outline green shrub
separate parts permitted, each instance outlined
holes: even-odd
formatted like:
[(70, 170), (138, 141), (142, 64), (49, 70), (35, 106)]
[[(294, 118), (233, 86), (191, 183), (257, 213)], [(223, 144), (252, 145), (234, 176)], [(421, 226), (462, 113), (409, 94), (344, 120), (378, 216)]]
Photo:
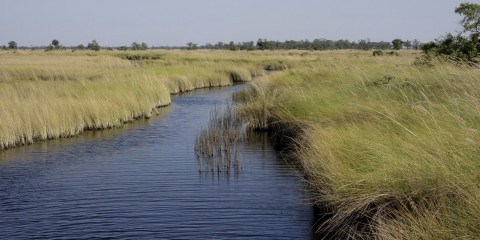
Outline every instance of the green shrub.
[(376, 50), (374, 51), (373, 52), (373, 56), (383, 56), (384, 54), (385, 53), (381, 50)]

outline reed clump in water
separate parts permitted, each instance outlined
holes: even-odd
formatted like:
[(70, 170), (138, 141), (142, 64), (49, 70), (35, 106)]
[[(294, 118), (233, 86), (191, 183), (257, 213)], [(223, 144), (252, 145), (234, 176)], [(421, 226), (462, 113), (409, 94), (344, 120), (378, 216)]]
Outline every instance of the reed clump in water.
[(239, 149), (239, 144), (244, 136), (243, 125), (240, 119), (236, 114), (236, 110), (229, 104), (223, 111), (219, 111), (216, 107), (210, 114), (210, 120), (207, 128), (201, 130), (196, 139), (195, 148), (197, 159), (199, 163), (199, 172), (203, 172), (215, 174), (229, 174), (232, 172), (236, 174), (241, 173), (241, 159)]

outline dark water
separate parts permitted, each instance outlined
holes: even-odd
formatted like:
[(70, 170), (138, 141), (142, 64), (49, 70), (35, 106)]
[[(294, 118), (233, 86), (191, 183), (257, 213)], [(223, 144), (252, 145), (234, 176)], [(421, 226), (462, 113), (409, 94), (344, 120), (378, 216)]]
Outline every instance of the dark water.
[(195, 137), (199, 129), (207, 125), (210, 110), (225, 103), (225, 99), (242, 85), (226, 89), (198, 91), (173, 98), (173, 105), (165, 109), (158, 117), (137, 122), (124, 128), (88, 133), (76, 138), (56, 140), (13, 149), (0, 153), (0, 239), (248, 239), (310, 239), (313, 214), (303, 184), (278, 157), (264, 136), (252, 138), (242, 145), (242, 174), (217, 177), (199, 172), (193, 149)]

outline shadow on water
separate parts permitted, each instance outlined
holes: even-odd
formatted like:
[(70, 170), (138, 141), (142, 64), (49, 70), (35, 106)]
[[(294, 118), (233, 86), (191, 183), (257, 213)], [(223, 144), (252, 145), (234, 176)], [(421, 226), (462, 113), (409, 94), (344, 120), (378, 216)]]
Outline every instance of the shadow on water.
[(125, 132), (135, 129), (143, 128), (145, 126), (155, 121), (165, 115), (169, 111), (171, 110), (171, 106), (168, 106), (156, 109), (156, 114), (152, 114), (151, 118), (141, 118), (134, 121), (126, 123), (121, 128), (113, 128), (101, 130), (88, 131), (84, 132), (77, 136), (68, 138), (53, 139), (46, 141), (40, 141), (27, 145), (9, 149), (5, 151), (0, 151), (0, 166), (9, 161), (16, 159), (15, 156), (22, 155), (26, 157), (30, 155), (34, 155), (40, 153), (46, 153), (53, 154), (59, 151), (63, 151), (66, 148), (74, 148), (79, 144), (97, 144), (103, 141), (108, 141), (116, 136), (120, 135)]
[(310, 239), (313, 212), (304, 184), (279, 157), (265, 136), (250, 137), (239, 145), (242, 173), (223, 176), (199, 173), (194, 148), (197, 131), (208, 124), (210, 109), (224, 107), (228, 96), (246, 86), (235, 86), (230, 88), (197, 91), (173, 97), (171, 108), (165, 109), (160, 116), (134, 122), (122, 128), (87, 133), (75, 138), (54, 140), (8, 150), (0, 154), (0, 238), (5, 239), (176, 239)]

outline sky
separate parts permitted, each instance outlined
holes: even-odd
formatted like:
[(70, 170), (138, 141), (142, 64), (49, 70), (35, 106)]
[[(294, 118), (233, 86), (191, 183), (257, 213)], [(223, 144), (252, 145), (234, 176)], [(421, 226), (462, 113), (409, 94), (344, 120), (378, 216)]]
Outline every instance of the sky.
[[(54, 39), (58, 39), (65, 46), (85, 45), (95, 39), (101, 46), (114, 46), (129, 45), (133, 42), (145, 42), (150, 46), (183, 46), (188, 42), (203, 44), (207, 43), (255, 41), (260, 38), (279, 41), (323, 38), (332, 40), (347, 39), (351, 41), (366, 39), (373, 41), (391, 41), (396, 38), (407, 40), (417, 39), (423, 42), (431, 41), (447, 33), (461, 31), (460, 16), (454, 13), (454, 9), (463, 1), (457, 0), (295, 0), (134, 0), (0, 0), (0, 45), (6, 45), (10, 41), (16, 41), (19, 46), (46, 46)], [(480, 0), (469, 0), (473, 3), (480, 3)]]

